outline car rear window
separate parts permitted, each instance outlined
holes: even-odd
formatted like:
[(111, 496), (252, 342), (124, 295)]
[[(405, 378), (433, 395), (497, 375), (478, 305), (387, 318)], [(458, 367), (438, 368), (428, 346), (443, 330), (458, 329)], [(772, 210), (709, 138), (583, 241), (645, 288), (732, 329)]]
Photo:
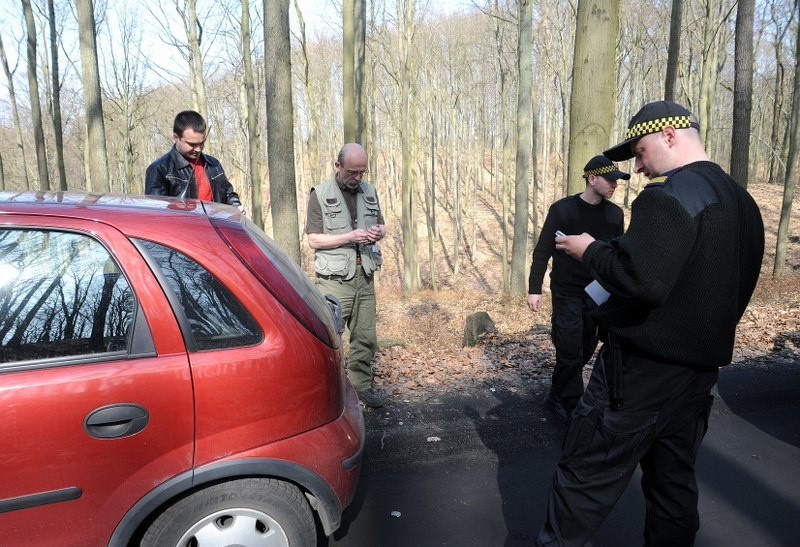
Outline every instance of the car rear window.
[(134, 314), (134, 299), (130, 286), (113, 257), (100, 242), (84, 234), (51, 230), (19, 229), (0, 229), (0, 364), (35, 360), (112, 353), (126, 354), (129, 348)]
[(186, 323), (180, 322), (190, 330), (194, 343), (186, 343), (190, 350), (210, 350), (243, 346), (259, 343), (263, 336), (259, 325), (244, 307), (222, 283), (200, 264), (184, 254), (176, 250), (151, 241), (137, 239), (135, 242), (143, 247), (160, 270), (167, 285), (164, 289), (171, 291), (174, 298), (170, 299), (174, 308), (176, 302), (180, 309), (175, 313), (185, 315)]
[(336, 348), (340, 347), (340, 337), (336, 327), (332, 306), (291, 258), (260, 229), (251, 221), (245, 217), (238, 224), (212, 218), (211, 222), (220, 235), (243, 262), (282, 305), (322, 342), (331, 347)]

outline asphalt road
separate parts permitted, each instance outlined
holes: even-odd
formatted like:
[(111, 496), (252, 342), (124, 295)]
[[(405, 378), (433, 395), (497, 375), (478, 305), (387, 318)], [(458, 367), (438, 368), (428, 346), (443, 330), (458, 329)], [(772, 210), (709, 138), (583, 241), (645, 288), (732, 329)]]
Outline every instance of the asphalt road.
[[(557, 459), (564, 426), (553, 420), (542, 404), (545, 386), (533, 385), (523, 391), (488, 387), (446, 399), (438, 398), (416, 405), (394, 401), (382, 409), (366, 411), (367, 450), (356, 500), (345, 513), (342, 528), (328, 541), (329, 546), (364, 547), (456, 546), (460, 547), (531, 546), (545, 513), (547, 491)], [(800, 546), (800, 360), (796, 356), (763, 364), (740, 364), (722, 368), (709, 428), (698, 461), (701, 526), (696, 542), (697, 547)], [(592, 547), (642, 546), (644, 507), (638, 477), (634, 477), (620, 501), (592, 540)]]

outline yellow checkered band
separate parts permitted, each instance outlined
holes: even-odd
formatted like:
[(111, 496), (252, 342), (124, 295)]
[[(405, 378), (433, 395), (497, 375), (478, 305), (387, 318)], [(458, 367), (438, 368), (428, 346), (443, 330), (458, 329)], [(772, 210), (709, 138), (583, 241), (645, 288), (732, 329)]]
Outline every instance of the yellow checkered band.
[(617, 170), (617, 164), (611, 164), (613, 165), (601, 167), (590, 170), (584, 172), (583, 178), (587, 178), (592, 175), (597, 176), (604, 175), (612, 172)]
[(648, 121), (637, 124), (627, 129), (625, 140), (633, 138), (641, 137), (649, 134), (659, 132), (669, 125), (677, 129), (683, 129), (691, 127), (692, 122), (690, 116), (673, 116)]

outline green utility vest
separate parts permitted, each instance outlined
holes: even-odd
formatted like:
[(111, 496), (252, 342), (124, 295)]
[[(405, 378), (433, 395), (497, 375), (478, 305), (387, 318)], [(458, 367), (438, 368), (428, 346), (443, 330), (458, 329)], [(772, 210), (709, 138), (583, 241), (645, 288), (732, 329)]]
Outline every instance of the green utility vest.
[[(375, 189), (371, 184), (360, 183), (360, 192), (356, 193), (357, 212), (356, 217), (356, 227), (351, 226), (351, 215), (338, 184), (334, 178), (314, 187), (314, 192), (320, 204), (323, 218), (324, 234), (340, 234), (349, 232), (356, 228), (366, 230), (377, 224), (380, 211)], [(361, 264), (367, 277), (380, 268), (382, 261), (381, 252), (377, 245), (359, 245), (352, 243), (338, 248), (315, 250), (314, 268), (317, 274), (327, 276), (339, 276), (344, 280), (352, 279), (356, 273), (357, 257), (361, 257)]]

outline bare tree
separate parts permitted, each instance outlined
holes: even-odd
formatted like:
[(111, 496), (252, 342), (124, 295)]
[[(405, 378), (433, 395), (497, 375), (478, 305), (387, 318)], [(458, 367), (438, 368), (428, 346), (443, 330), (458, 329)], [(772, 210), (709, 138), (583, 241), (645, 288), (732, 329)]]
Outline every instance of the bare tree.
[(608, 146), (615, 103), (615, 48), (619, 22), (619, 0), (579, 0), (575, 38), (575, 54), (573, 68), (573, 82), (570, 108), (569, 187), (568, 192), (572, 194), (581, 192), (584, 188), (581, 169), (587, 160)]
[(753, 40), (754, 0), (738, 0), (735, 36), (735, 67), (732, 136), (730, 168), (730, 173), (733, 179), (746, 188), (748, 184), (749, 174), (748, 175), (750, 148), (752, 97), (753, 69)]
[(794, 10), (788, 20), (779, 9), (780, 2), (774, 0), (770, 5), (770, 23), (775, 29), (773, 45), (775, 59), (774, 92), (772, 107), (770, 138), (768, 145), (769, 149), (768, 183), (772, 184), (776, 183), (782, 166), (781, 162), (783, 149), (780, 138), (782, 113), (784, 109), (784, 81), (786, 69), (783, 50), (786, 34), (789, 30), (794, 16)]
[(258, 132), (258, 119), (257, 115), (258, 109), (255, 96), (255, 81), (253, 72), (251, 46), (250, 25), (249, 0), (241, 0), (242, 9), (241, 30), (241, 45), (244, 64), (244, 83), (246, 99), (245, 101), (247, 118), (248, 152), (250, 183), (252, 194), (252, 218), (257, 225), (263, 228), (264, 224), (263, 213), (262, 178), (260, 158), (261, 154), (260, 139)]
[(28, 79), (32, 118), (40, 189), (45, 191), (49, 190), (49, 172), (43, 128), (42, 114), (38, 88), (36, 51), (37, 43), (37, 33), (33, 16), (30, 0), (21, 0), (27, 31), (27, 49)]
[(355, 110), (356, 123), (355, 134), (355, 141), (366, 147), (366, 121), (364, 101), (365, 64), (366, 54), (366, 6), (367, 0), (354, 0), (355, 4), (354, 10), (355, 22), (354, 38), (355, 42), (355, 59), (354, 76)]
[[(188, 0), (188, 6), (186, 0), (184, 0), (184, 7), (178, 9), (183, 19), (188, 42), (191, 87), (195, 108), (208, 121), (208, 107), (203, 66), (203, 58), (201, 48), (203, 36), (203, 27), (197, 16), (197, 0)], [(188, 14), (186, 9), (188, 7)]]
[(48, 0), (48, 16), (50, 36), (51, 69), (52, 83), (52, 95), (53, 125), (55, 145), (56, 160), (59, 180), (59, 189), (65, 191), (68, 189), (67, 184), (64, 159), (62, 117), (60, 100), (61, 94), (61, 89), (59, 67), (58, 45), (59, 41), (56, 29), (55, 12), (53, 0)]
[[(127, 193), (144, 193), (144, 179), (143, 166), (138, 165), (145, 145), (137, 137), (137, 133), (141, 133), (148, 117), (147, 110), (147, 90), (144, 82), (145, 54), (139, 46), (143, 38), (138, 13), (125, 2), (124, 9), (119, 11), (116, 24), (109, 34), (108, 43), (109, 50), (117, 49), (118, 53), (110, 57), (110, 73), (104, 111), (107, 117), (106, 131), (112, 145), (108, 148), (112, 179), (119, 178), (119, 183), (115, 186), (121, 191)], [(119, 45), (112, 44), (112, 37)]]
[(683, 10), (683, 0), (672, 0), (672, 7), (670, 21), (670, 26), (668, 56), (665, 80), (665, 85), (664, 98), (668, 101), (675, 101), (678, 69), (680, 56), (681, 25)]
[(519, 0), (517, 64), (519, 77), (517, 99), (517, 136), (514, 233), (513, 240), (511, 270), (511, 293), (517, 295), (526, 294), (526, 282), (525, 269), (528, 259), (527, 243), (528, 231), (528, 206), (530, 171), (533, 135), (533, 109), (532, 104), (533, 82), (533, 0)]
[(357, 121), (355, 113), (355, 80), (354, 76), (355, 60), (355, 0), (343, 0), (342, 6), (343, 14), (343, 58), (342, 63), (343, 127), (344, 143), (355, 142)]
[(288, 18), (289, 0), (263, 0), (264, 20), (265, 49), (271, 53), (265, 56), (267, 111), (267, 131), (268, 163), (273, 234), (275, 241), (299, 264), (301, 260), (297, 201), (294, 164), (293, 108), (292, 103), (289, 16)]
[(398, 34), (398, 50), (400, 58), (400, 108), (402, 167), (402, 226), (404, 274), (403, 281), (404, 294), (408, 295), (420, 288), (419, 266), (414, 195), (414, 182), (412, 178), (412, 129), (410, 100), (413, 65), (411, 48), (415, 27), (415, 0), (399, 0), (397, 4), (398, 20), (400, 27)]
[(13, 72), (9, 67), (7, 57), (3, 43), (1, 33), (0, 36), (0, 61), (2, 64), (4, 73), (6, 77), (9, 96), (16, 133), (16, 144), (22, 163), (22, 174), (26, 189), (30, 189), (30, 184), (24, 146), (18, 106), (17, 107), (15, 87), (13, 80)]
[(86, 150), (89, 168), (87, 190), (92, 188), (106, 192), (110, 192), (110, 184), (107, 157), (105, 127), (104, 122), (97, 55), (96, 40), (96, 31), (93, 0), (77, 0), (76, 4), (78, 15), (79, 37), (81, 53), (82, 78), (86, 120), (88, 135)]
[(303, 64), (301, 75), (301, 81), (305, 90), (308, 103), (307, 113), (310, 119), (307, 135), (307, 149), (309, 157), (308, 161), (310, 170), (310, 178), (315, 181), (320, 180), (320, 139), (321, 130), (319, 118), (319, 108), (316, 93), (312, 85), (305, 21), (301, 9), (295, 0), (295, 8), (300, 34), (301, 57)]
[[(785, 269), (787, 244), (792, 205), (798, 177), (798, 158), (800, 147), (800, 25), (797, 29), (795, 51), (795, 70), (790, 125), (791, 129), (789, 143), (789, 152), (786, 166), (782, 206), (777, 235), (775, 259), (773, 270), (773, 279), (782, 277)], [(795, 11), (800, 7), (800, 2), (794, 0)]]

